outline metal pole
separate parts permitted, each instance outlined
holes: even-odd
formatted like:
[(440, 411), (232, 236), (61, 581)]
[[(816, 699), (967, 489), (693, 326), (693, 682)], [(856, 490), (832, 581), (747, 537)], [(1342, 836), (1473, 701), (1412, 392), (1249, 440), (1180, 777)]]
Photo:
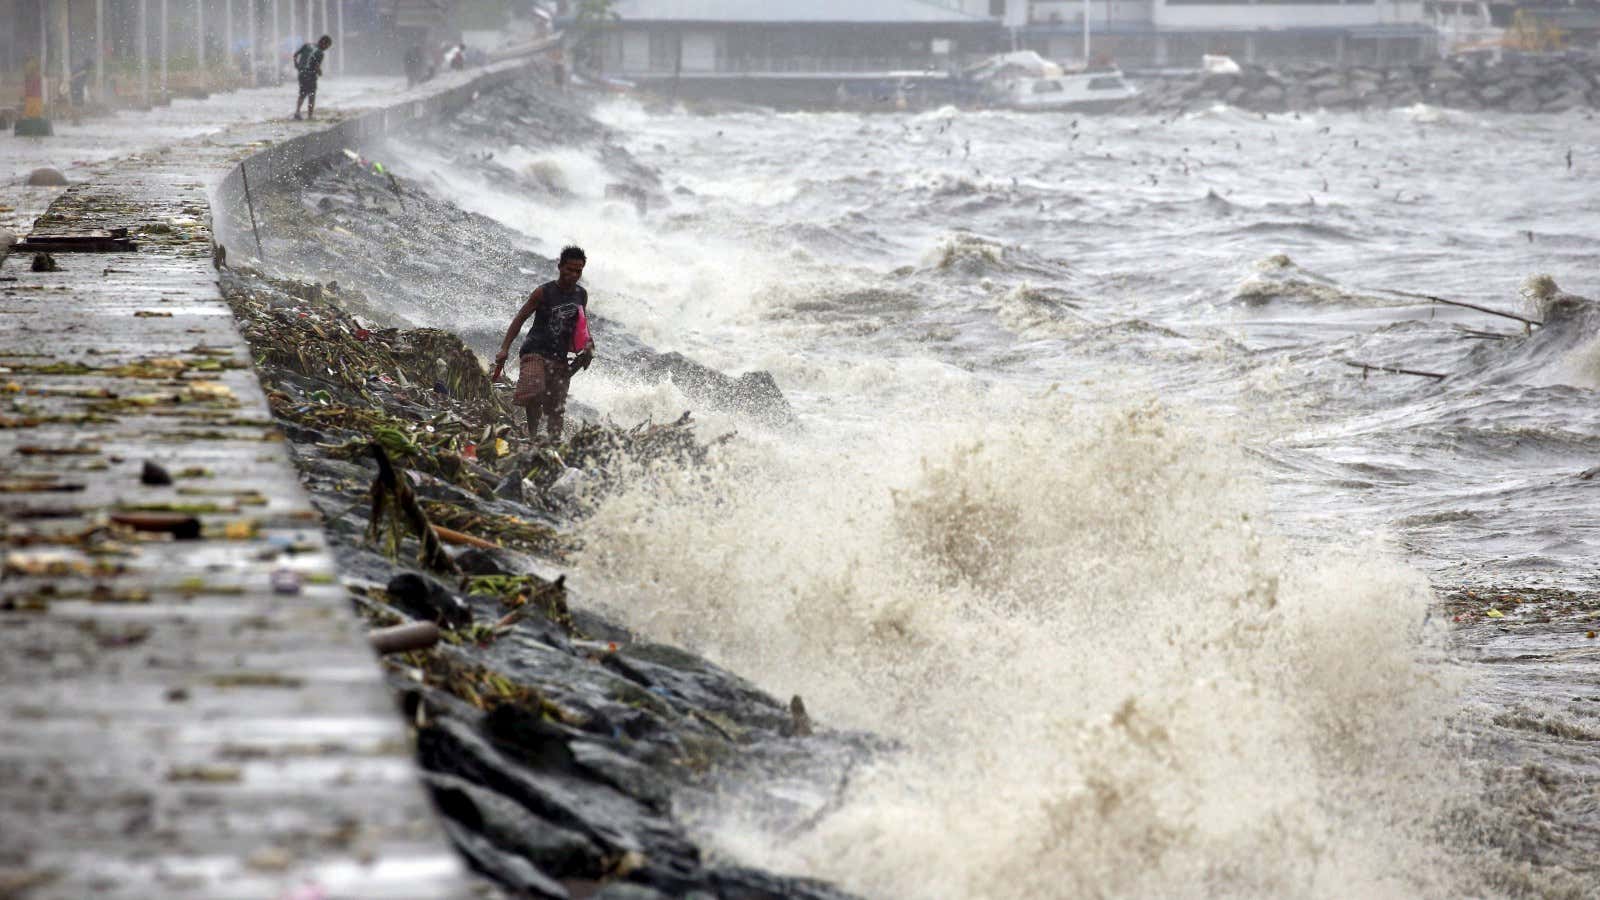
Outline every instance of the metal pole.
[(300, 36), (298, 25), (297, 10), (297, 4), (296, 0), (288, 0), (287, 4), (288, 8), (288, 27), (290, 42), (297, 50), (304, 41)]
[(247, 56), (249, 67), (249, 73), (247, 81), (250, 86), (259, 86), (258, 73), (259, 69), (258, 60), (258, 45), (256, 0), (247, 0), (247, 34), (249, 46)]
[(348, 55), (344, 44), (345, 37), (344, 28), (344, 0), (335, 0), (336, 16), (336, 39), (339, 50), (336, 56), (337, 72), (342, 76), (345, 72), (345, 61)]
[(41, 100), (47, 111), (51, 104), (51, 95), (49, 89), (48, 62), (49, 64), (48, 29), (49, 9), (48, 0), (38, 0), (39, 14), (39, 71), (41, 95)]
[(1087, 70), (1091, 56), (1091, 28), (1090, 24), (1091, 10), (1091, 0), (1084, 0), (1083, 41), (1083, 52), (1085, 64), (1085, 69)]
[(160, 61), (160, 83), (163, 99), (168, 94), (168, 34), (169, 30), (168, 7), (168, 0), (160, 0), (160, 26), (161, 30), (159, 43)]
[[(204, 11), (205, 0), (195, 0), (196, 10), (196, 22), (197, 66), (201, 77), (203, 80), (206, 67), (206, 35)], [(204, 83), (209, 84), (208, 79)]]
[(256, 222), (251, 195), (248, 182), (247, 170), (248, 162), (243, 162), (240, 167), (241, 176), (253, 231), (258, 250), (257, 258), (264, 262), (265, 258)]
[(105, 0), (96, 0), (95, 49), (96, 56), (95, 71), (96, 84), (95, 93), (98, 103), (106, 103), (105, 90), (104, 67), (105, 51), (104, 32)]
[(233, 51), (234, 24), (233, 17), (233, 0), (222, 0), (224, 7), (224, 50), (225, 70), (232, 70), (235, 66)]
[(146, 107), (150, 106), (149, 85), (148, 46), (148, 0), (139, 0), (138, 14), (139, 26), (139, 55), (140, 89), (141, 103)]
[(280, 28), (279, 5), (278, 0), (272, 0), (271, 6), (272, 16), (272, 41), (270, 53), (272, 76), (272, 83), (276, 84), (280, 75), (280, 59), (282, 42)]
[(58, 28), (62, 78), (61, 85), (68, 88), (68, 106), (71, 102), (71, 95), (70, 91), (71, 81), (70, 36), (70, 4), (65, 0), (59, 0)]
[(66, 0), (60, 0), (58, 21), (62, 79), (61, 85), (68, 89), (68, 106), (72, 103), (71, 84), (72, 75), (71, 68), (70, 43), (70, 3)]

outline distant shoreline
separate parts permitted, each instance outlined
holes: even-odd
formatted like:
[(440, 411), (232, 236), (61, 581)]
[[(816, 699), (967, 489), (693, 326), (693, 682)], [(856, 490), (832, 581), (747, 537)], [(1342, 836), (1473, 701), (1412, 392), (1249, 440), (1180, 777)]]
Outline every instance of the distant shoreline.
[(1172, 113), (1220, 103), (1251, 111), (1268, 113), (1399, 108), (1422, 104), (1473, 111), (1494, 110), (1516, 113), (1557, 113), (1600, 108), (1600, 53), (1523, 57), (1496, 62), (1480, 57), (1459, 57), (1428, 63), (1409, 63), (1384, 67), (1307, 64), (1288, 66), (1242, 65), (1238, 74), (1204, 73), (1140, 80), (1141, 95), (1118, 108), (1121, 113)]
[[(1077, 115), (1097, 112), (1164, 115), (1222, 104), (1254, 112), (1273, 113), (1403, 108), (1420, 104), (1470, 111), (1491, 110), (1528, 114), (1600, 109), (1600, 53), (1568, 53), (1544, 56), (1524, 55), (1495, 62), (1481, 56), (1375, 66), (1321, 62), (1278, 64), (1241, 63), (1238, 74), (1210, 73), (1201, 70), (1131, 71), (1126, 75), (1142, 94), (1103, 110), (1065, 109), (1044, 111)], [(709, 111), (756, 108), (821, 112), (883, 112), (923, 111), (948, 106), (966, 109), (1008, 109), (1002, 104), (979, 101), (975, 86), (950, 80), (946, 74), (882, 73), (881, 78), (856, 77), (847, 83), (831, 76), (775, 78), (694, 78), (636, 84), (637, 94), (648, 102), (683, 103)]]

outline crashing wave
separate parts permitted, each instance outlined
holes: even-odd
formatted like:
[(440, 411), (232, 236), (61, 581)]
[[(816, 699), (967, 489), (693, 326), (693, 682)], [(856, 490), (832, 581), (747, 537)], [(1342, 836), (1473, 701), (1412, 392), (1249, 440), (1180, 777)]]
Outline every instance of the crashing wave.
[(1319, 305), (1387, 306), (1395, 302), (1346, 290), (1331, 279), (1300, 267), (1288, 255), (1279, 253), (1260, 260), (1254, 266), (1256, 272), (1246, 278), (1234, 289), (1231, 299), (1249, 306), (1257, 306), (1275, 302), (1286, 302)]
[(1072, 270), (1064, 263), (1041, 256), (1016, 245), (1007, 244), (966, 232), (957, 232), (945, 238), (925, 260), (925, 266), (941, 272), (949, 272), (978, 277), (986, 277), (1004, 274), (1041, 277), (1056, 280), (1073, 278)]

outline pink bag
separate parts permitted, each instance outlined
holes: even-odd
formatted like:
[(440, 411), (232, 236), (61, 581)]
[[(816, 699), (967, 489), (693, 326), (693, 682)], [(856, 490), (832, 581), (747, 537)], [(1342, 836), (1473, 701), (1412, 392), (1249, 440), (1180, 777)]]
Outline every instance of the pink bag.
[(578, 317), (573, 333), (571, 352), (579, 353), (586, 349), (590, 341), (586, 315), (584, 308), (580, 306), (578, 310)]

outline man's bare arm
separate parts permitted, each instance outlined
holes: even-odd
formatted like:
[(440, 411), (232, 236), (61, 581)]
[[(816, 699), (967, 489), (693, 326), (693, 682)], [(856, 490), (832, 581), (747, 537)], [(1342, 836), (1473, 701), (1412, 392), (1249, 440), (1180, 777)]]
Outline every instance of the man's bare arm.
[(534, 314), (543, 295), (543, 286), (533, 291), (512, 321), (504, 338), (500, 349), (495, 358), (495, 371), (492, 379), (498, 377), (509, 354), (509, 349), (516, 338), (520, 333), (527, 319)]

